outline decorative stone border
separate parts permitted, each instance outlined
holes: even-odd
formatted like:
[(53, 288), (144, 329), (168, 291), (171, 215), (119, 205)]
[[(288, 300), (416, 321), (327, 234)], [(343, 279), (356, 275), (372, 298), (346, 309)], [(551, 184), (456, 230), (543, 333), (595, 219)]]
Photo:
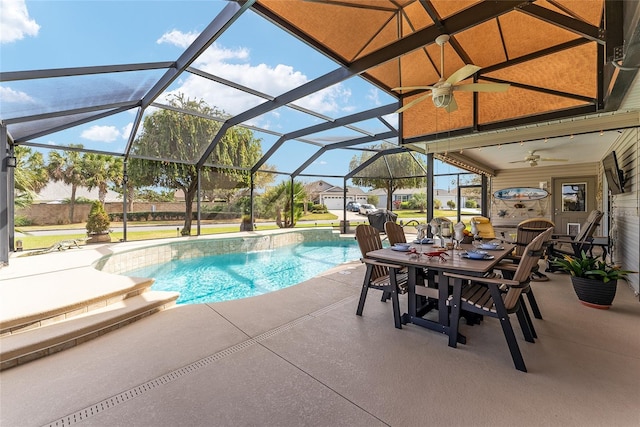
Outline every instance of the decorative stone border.
[(170, 262), (174, 260), (186, 259), (231, 253), (239, 253), (272, 249), (307, 241), (318, 241), (341, 240), (340, 234), (330, 229), (309, 229), (279, 230), (262, 233), (256, 232), (244, 236), (222, 237), (216, 235), (201, 237), (193, 240), (179, 241), (173, 241), (166, 243), (157, 243), (149, 242), (150, 245), (108, 255), (101, 258), (95, 263), (95, 268), (107, 273), (120, 274), (152, 265)]

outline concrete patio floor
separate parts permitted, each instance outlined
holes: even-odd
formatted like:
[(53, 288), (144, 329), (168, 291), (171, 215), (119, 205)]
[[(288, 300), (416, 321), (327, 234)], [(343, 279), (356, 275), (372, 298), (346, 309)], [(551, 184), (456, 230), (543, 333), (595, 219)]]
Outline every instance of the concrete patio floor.
[[(597, 310), (580, 305), (565, 274), (550, 274), (551, 281), (532, 283), (545, 320), (534, 320), (539, 338), (535, 344), (525, 342), (514, 319), (515, 328), (529, 373), (518, 372), (514, 367), (497, 319), (487, 319), (477, 326), (460, 325), (468, 344), (449, 349), (446, 336), (410, 324), (397, 331), (393, 325), (390, 303), (380, 303), (380, 292), (370, 291), (362, 318), (354, 315), (364, 270), (358, 261), (342, 265), (299, 285), (261, 296), (219, 303), (176, 306), (60, 353), (0, 372), (0, 426), (84, 425), (97, 426), (340, 426), (423, 426), (427, 425), (470, 426), (640, 426), (640, 333), (637, 326), (640, 315), (638, 299), (623, 281), (611, 310)], [(106, 248), (88, 249), (38, 256), (38, 265), (49, 263), (67, 271), (82, 270)], [(24, 269), (32, 264), (16, 259), (0, 271), (0, 290), (10, 286), (17, 296), (21, 280), (47, 280), (47, 273)], [(60, 261), (69, 257), (77, 264), (65, 267)], [(75, 286), (86, 286), (79, 272)], [(21, 302), (38, 296), (22, 294)], [(406, 308), (406, 297), (401, 298), (402, 307)], [(51, 287), (65, 285), (50, 281)]]

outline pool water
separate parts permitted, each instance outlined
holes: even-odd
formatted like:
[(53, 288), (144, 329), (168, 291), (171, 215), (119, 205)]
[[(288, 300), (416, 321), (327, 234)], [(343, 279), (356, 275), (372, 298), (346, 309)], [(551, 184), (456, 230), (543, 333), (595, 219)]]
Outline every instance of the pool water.
[(273, 250), (242, 253), (234, 253), (173, 261), (169, 263), (155, 265), (127, 272), (126, 276), (151, 277), (155, 279), (152, 290), (176, 291), (180, 293), (178, 304), (217, 302), (254, 296), (281, 289), (307, 280), (333, 267), (345, 262), (359, 259), (361, 254), (355, 240), (310, 242), (287, 246)]

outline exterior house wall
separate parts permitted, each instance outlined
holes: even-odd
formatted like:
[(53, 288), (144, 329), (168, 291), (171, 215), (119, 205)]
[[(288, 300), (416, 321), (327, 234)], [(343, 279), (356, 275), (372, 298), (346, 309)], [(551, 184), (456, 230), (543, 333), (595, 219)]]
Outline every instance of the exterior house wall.
[[(324, 204), (328, 209), (339, 210), (343, 209), (345, 205), (344, 202), (342, 190), (338, 193), (324, 193), (320, 194), (320, 204)], [(347, 193), (346, 202), (353, 201), (360, 203), (367, 203), (367, 194), (353, 194)]]
[[(490, 218), (493, 225), (497, 227), (514, 228), (522, 221), (534, 217), (541, 217), (552, 220), (552, 195), (544, 199), (522, 203), (528, 205), (524, 209), (514, 209), (514, 203), (497, 199), (492, 196), (496, 191), (507, 188), (522, 187), (540, 188), (541, 182), (545, 185), (547, 191), (551, 192), (552, 177), (593, 176), (598, 176), (598, 163), (585, 163), (573, 165), (569, 168), (563, 165), (528, 167), (516, 169), (499, 170), (491, 180), (489, 188), (490, 206)], [(602, 196), (596, 196), (596, 207), (602, 210)], [(599, 179), (598, 188), (602, 187)], [(507, 212), (501, 216), (501, 211)]]
[[(619, 167), (624, 171), (626, 180), (625, 193), (607, 197), (606, 202), (610, 225), (609, 235), (612, 241), (612, 257), (615, 263), (621, 264), (624, 269), (638, 271), (640, 255), (640, 219), (639, 215), (640, 207), (640, 129), (629, 129), (624, 132), (623, 137), (616, 142), (607, 153), (612, 150), (616, 152)], [(637, 295), (640, 291), (640, 281), (639, 274), (630, 274), (629, 283)], [(607, 187), (603, 185), (606, 195)], [(599, 173), (602, 175), (602, 168)]]

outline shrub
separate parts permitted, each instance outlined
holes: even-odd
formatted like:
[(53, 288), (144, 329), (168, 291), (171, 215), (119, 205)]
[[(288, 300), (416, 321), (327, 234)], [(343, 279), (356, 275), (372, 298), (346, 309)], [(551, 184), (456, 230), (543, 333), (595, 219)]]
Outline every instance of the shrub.
[(468, 208), (472, 208), (474, 209), (478, 207), (478, 204), (476, 200), (474, 200), (470, 199), (465, 202), (465, 207)]
[(16, 227), (33, 225), (33, 221), (30, 219), (26, 217), (22, 216), (17, 216), (15, 217), (14, 218), (14, 224)]
[(314, 204), (311, 209), (311, 212), (314, 213), (327, 213), (328, 211), (326, 205), (322, 204)]
[(88, 218), (87, 222), (86, 227), (88, 234), (105, 234), (109, 229), (110, 224), (109, 217), (100, 201), (93, 201), (91, 209)]

